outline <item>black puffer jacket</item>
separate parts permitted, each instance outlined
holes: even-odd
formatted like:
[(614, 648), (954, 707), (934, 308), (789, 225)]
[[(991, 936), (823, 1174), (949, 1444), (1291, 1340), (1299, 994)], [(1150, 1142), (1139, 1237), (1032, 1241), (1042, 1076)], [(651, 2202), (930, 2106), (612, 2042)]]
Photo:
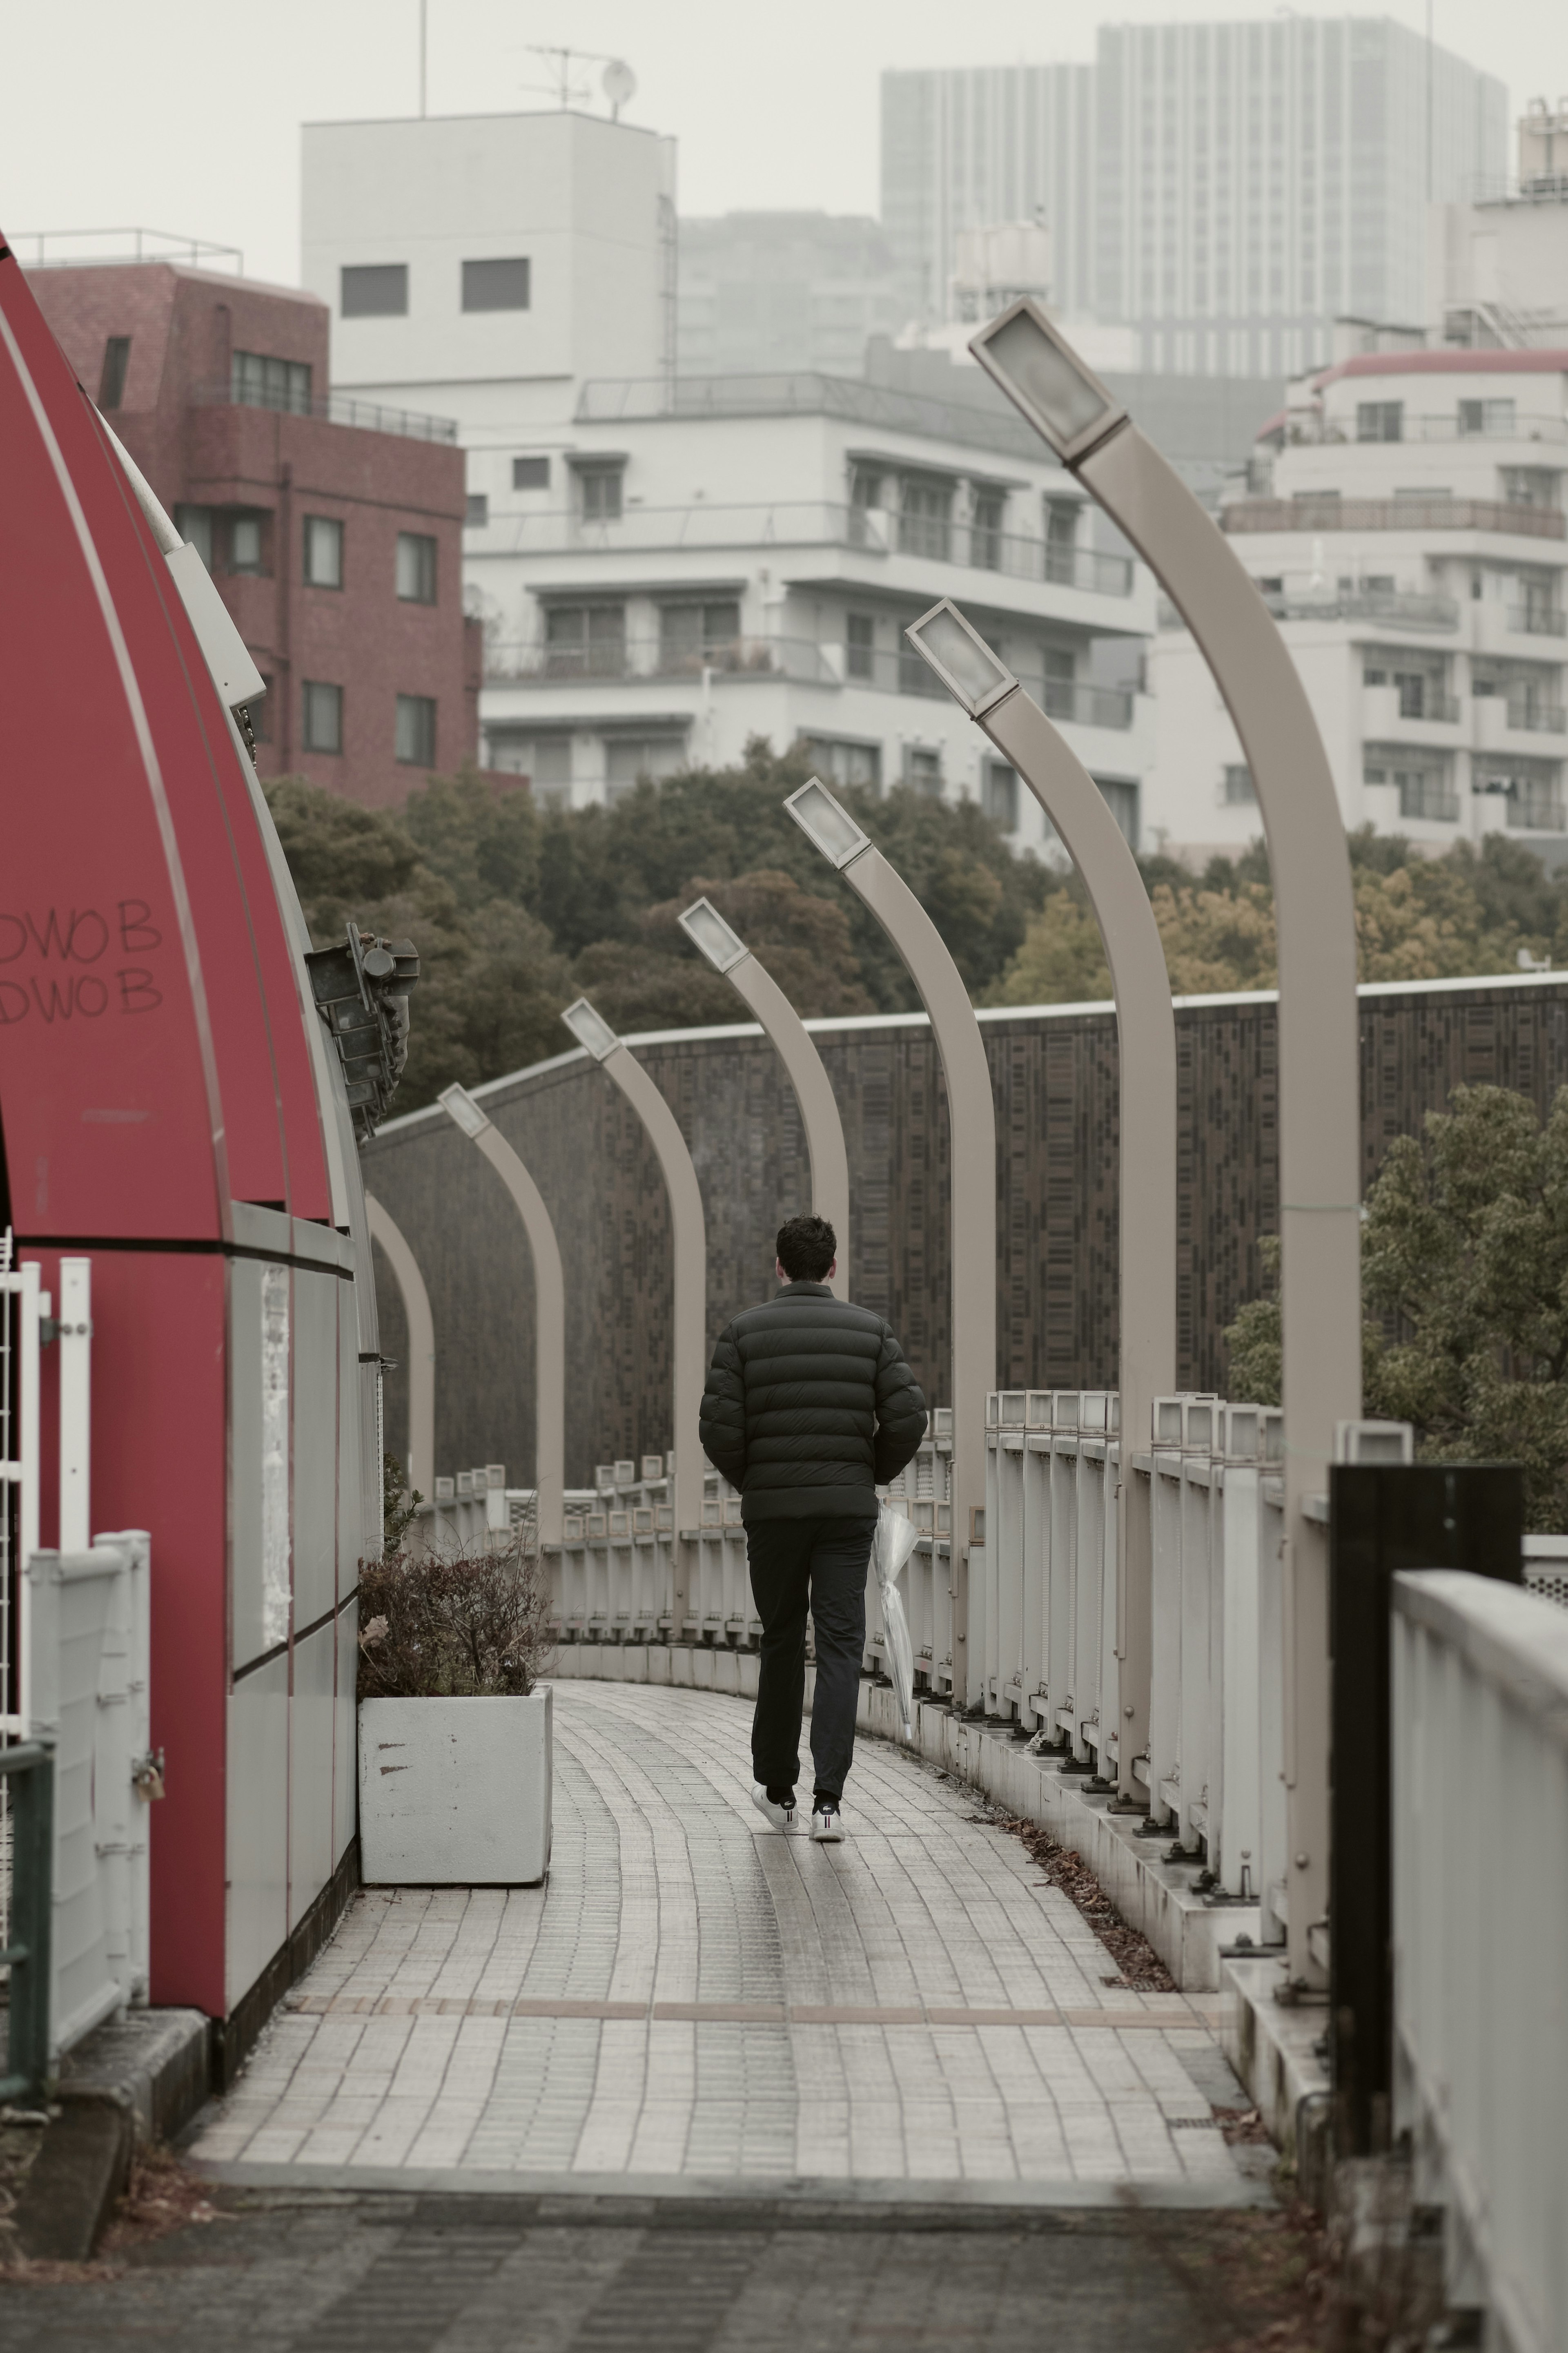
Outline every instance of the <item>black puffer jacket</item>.
[(802, 1281), (786, 1284), (773, 1300), (737, 1315), (718, 1339), (701, 1406), (700, 1432), (708, 1458), (742, 1493), (742, 1519), (876, 1514), (876, 1486), (889, 1482), (913, 1455), (927, 1430), (926, 1402), (889, 1325), (868, 1310), (837, 1298), (825, 1283)]

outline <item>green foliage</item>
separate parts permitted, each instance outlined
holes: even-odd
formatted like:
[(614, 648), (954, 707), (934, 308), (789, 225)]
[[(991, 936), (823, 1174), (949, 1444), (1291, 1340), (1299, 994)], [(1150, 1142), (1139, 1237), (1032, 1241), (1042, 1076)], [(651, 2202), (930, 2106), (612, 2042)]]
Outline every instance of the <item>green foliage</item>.
[[(1524, 1465), (1528, 1525), (1541, 1530), (1568, 1530), (1568, 1089), (1561, 1090), (1543, 1126), (1529, 1099), (1506, 1088), (1458, 1087), (1447, 1113), (1427, 1114), (1424, 1137), (1394, 1141), (1367, 1198), (1362, 1259), (1365, 1409), (1369, 1414), (1414, 1423), (1421, 1459), (1438, 1461), (1516, 1461)], [(1279, 1403), (1281, 1321), (1276, 1296), (1246, 1303), (1227, 1331), (1230, 1394), (1254, 1403)], [(1279, 1243), (1272, 1236), (1263, 1245), (1269, 1282), (1278, 1276)]]

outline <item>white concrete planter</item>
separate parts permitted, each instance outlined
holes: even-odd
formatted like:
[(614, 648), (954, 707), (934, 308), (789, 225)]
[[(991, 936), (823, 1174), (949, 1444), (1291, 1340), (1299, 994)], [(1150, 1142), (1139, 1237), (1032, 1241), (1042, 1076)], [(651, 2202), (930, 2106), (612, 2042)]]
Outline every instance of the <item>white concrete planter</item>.
[(526, 1697), (380, 1698), (363, 1701), (359, 1709), (361, 1870), (366, 1884), (532, 1884), (544, 1879), (550, 1855), (552, 1827), (552, 1690), (541, 1685)]

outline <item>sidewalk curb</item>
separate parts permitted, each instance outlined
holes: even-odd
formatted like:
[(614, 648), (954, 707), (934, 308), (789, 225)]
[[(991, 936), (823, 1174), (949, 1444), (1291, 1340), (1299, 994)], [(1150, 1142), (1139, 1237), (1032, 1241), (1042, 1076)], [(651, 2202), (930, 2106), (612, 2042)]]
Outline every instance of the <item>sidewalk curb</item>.
[(114, 2204), (128, 2184), (132, 2159), (139, 2145), (173, 2139), (208, 2096), (210, 2021), (198, 2011), (132, 2010), (91, 2033), (65, 2056), (56, 2096), (58, 2111), (47, 2126), (10, 2221), (22, 2253), (35, 2260), (88, 2261)]

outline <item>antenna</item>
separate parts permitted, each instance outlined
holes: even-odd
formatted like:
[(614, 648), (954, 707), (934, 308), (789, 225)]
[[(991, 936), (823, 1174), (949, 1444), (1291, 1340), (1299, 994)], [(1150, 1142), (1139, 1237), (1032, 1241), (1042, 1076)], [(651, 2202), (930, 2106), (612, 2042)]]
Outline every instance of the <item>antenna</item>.
[(601, 53), (584, 52), (563, 46), (529, 44), (528, 52), (547, 59), (553, 79), (550, 85), (522, 85), (523, 90), (543, 90), (554, 96), (564, 111), (574, 100), (588, 100), (592, 94), (588, 84), (573, 81), (573, 67), (599, 62), (605, 69), (601, 86), (612, 110), (612, 120), (618, 121), (620, 108), (633, 98), (637, 87), (636, 76), (623, 60)]
[(611, 106), (613, 121), (618, 121), (620, 109), (636, 95), (637, 85), (636, 75), (624, 60), (613, 58), (605, 65), (601, 85), (605, 95)]

